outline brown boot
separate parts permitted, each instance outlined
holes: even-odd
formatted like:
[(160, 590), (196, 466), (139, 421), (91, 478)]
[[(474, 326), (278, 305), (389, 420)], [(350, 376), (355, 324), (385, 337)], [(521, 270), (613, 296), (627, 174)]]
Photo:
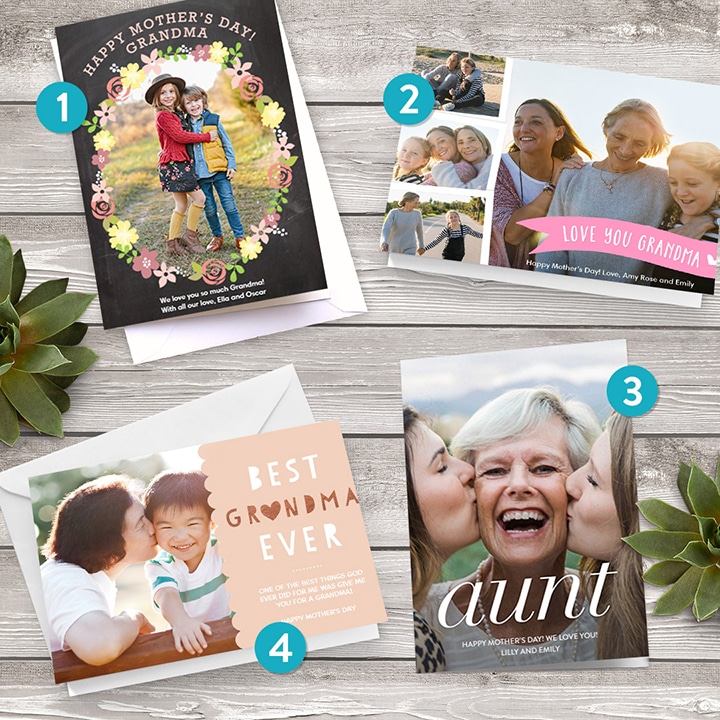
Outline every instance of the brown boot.
[(205, 248), (199, 241), (199, 234), (197, 230), (186, 229), (184, 233), (181, 235), (180, 240), (191, 252), (198, 253), (205, 253)]
[(210, 242), (207, 246), (206, 251), (213, 253), (218, 251), (222, 248), (224, 239), (223, 236), (214, 236)]
[(236, 249), (241, 250), (241, 243), (246, 240), (246, 236), (243, 236), (235, 238)]
[(165, 238), (167, 246), (167, 253), (170, 255), (183, 254), (187, 254), (187, 250), (183, 246), (180, 241), (180, 238), (167, 238), (167, 235)]

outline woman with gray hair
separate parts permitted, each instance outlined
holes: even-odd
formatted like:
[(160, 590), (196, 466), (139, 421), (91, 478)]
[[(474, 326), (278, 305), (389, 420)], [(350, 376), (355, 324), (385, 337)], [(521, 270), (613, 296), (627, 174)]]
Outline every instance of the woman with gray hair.
[[(551, 387), (510, 390), (479, 409), (458, 432), (450, 448), (454, 456), (475, 466), (475, 489), (481, 538), (488, 554), (470, 578), (433, 585), (422, 612), (432, 624), (443, 630), (447, 670), (595, 660), (596, 617), (604, 610), (582, 596), (579, 576), (566, 571), (567, 510), (566, 476), (586, 462), (591, 447), (601, 430), (592, 409), (582, 402), (565, 400)], [(599, 576), (596, 586), (604, 585)]]
[[(621, 102), (606, 115), (602, 122), (602, 129), (606, 142), (607, 158), (562, 173), (556, 187), (548, 186), (553, 196), (547, 216), (604, 218), (641, 224), (654, 228), (658, 227), (671, 200), (666, 169), (648, 165), (641, 159), (656, 157), (669, 147), (670, 138), (655, 107), (646, 101), (634, 98)], [(639, 282), (641, 274), (649, 278), (653, 268), (644, 261), (605, 252), (591, 252), (584, 249), (579, 250), (557, 251), (536, 254), (536, 271), (625, 282)]]

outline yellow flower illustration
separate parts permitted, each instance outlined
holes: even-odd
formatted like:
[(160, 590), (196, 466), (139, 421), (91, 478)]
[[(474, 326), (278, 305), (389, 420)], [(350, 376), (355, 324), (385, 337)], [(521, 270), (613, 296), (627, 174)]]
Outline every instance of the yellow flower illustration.
[(120, 69), (121, 82), (123, 86), (132, 90), (139, 88), (146, 78), (145, 72), (140, 67), (138, 63), (131, 63)]
[(216, 40), (210, 47), (209, 54), (209, 58), (211, 62), (218, 64), (223, 64), (228, 55), (228, 49), (224, 46), (222, 42)]
[(276, 128), (282, 121), (286, 114), (283, 108), (280, 107), (278, 102), (274, 101), (266, 105), (262, 113), (261, 120), (262, 124), (269, 128)]
[(243, 260), (252, 260), (256, 259), (263, 249), (262, 245), (260, 241), (254, 241), (246, 238), (245, 240), (241, 241), (239, 247)]
[(139, 239), (137, 231), (132, 227), (130, 221), (120, 221), (115, 225), (111, 226), (109, 230), (110, 242), (111, 247), (121, 252), (128, 252)]
[(107, 130), (101, 130), (94, 135), (93, 138), (94, 145), (96, 150), (103, 150), (108, 152), (113, 148), (116, 143), (115, 138), (111, 132)]

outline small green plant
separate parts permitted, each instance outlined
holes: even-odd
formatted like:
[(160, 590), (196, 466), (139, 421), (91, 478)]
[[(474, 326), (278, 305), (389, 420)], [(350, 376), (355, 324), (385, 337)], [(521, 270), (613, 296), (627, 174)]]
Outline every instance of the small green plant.
[(644, 556), (661, 559), (644, 573), (645, 582), (658, 586), (670, 586), (657, 601), (653, 614), (672, 615), (680, 612), (692, 604), (694, 614), (698, 621), (709, 619), (720, 609), (720, 461), (713, 479), (693, 462), (690, 466), (681, 463), (676, 483), (687, 507), (687, 512), (654, 498), (639, 501), (638, 506), (643, 516), (659, 528), (640, 532), (623, 539), (633, 548)]
[(91, 349), (78, 346), (87, 331), (87, 325), (78, 321), (95, 296), (66, 291), (68, 279), (45, 281), (21, 298), (26, 272), (21, 250), (14, 253), (6, 236), (0, 234), (0, 440), (11, 447), (19, 437), (19, 423), (27, 424), (39, 432), (58, 437), (63, 435), (61, 414), (70, 408), (70, 399), (65, 389), (99, 358)]

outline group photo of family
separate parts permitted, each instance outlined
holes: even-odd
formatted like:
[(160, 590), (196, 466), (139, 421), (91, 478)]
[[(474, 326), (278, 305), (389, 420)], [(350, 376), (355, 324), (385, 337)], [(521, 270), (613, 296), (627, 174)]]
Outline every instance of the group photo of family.
[(630, 666), (648, 654), (641, 557), (621, 539), (639, 529), (631, 420), (611, 411), (604, 392), (610, 375), (627, 362), (624, 340), (402, 361), (405, 448), (417, 670), (423, 672), (498, 668), (537, 664), (600, 663), (611, 659)]
[(703, 111), (720, 90), (693, 83), (518, 60), (513, 60), (507, 103), (506, 133), (501, 143), (501, 155), (494, 187), (490, 265), (608, 280), (712, 294), (715, 280), (618, 254), (574, 249), (533, 253), (543, 237), (520, 223), (545, 216), (604, 218), (638, 224), (717, 245), (720, 210), (720, 131), (711, 113)]
[(485, 203), (481, 196), (458, 198), (457, 194), (443, 189), (434, 189), (418, 186), (415, 191), (406, 190), (401, 187), (391, 187), (381, 234), (380, 251), (476, 264), (480, 263), (485, 215)]
[[(212, 509), (195, 447), (131, 460), (59, 472), (30, 479), (44, 599), (55, 674), (72, 680), (229, 650), (237, 650), (231, 625), (222, 637), (212, 622), (230, 618), (229, 596), (211, 516)], [(111, 665), (138, 640), (163, 636), (164, 642), (124, 658), (122, 666)]]

